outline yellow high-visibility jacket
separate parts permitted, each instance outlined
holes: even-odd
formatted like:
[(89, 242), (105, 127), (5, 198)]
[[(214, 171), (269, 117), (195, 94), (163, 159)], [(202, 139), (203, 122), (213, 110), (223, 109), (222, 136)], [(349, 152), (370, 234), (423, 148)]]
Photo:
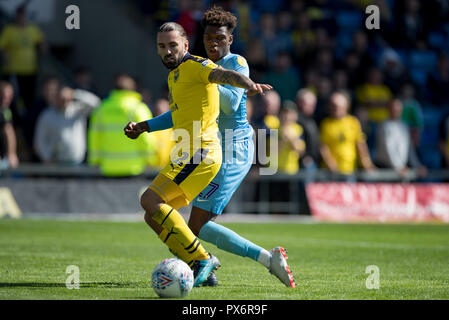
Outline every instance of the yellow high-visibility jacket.
[(147, 105), (142, 102), (141, 94), (133, 91), (119, 90), (114, 90), (91, 115), (88, 132), (88, 163), (91, 165), (98, 165), (103, 175), (109, 177), (132, 176), (141, 174), (145, 169), (147, 165), (152, 166), (157, 163), (156, 144), (155, 137), (148, 133), (144, 133), (134, 140), (128, 138), (124, 133), (124, 128), (129, 121), (140, 122), (152, 118), (152, 114)]

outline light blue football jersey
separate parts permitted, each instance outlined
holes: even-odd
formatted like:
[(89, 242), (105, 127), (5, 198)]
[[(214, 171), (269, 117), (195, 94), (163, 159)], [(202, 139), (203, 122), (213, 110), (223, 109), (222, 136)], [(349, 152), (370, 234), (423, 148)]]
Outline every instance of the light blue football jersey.
[[(220, 112), (218, 120), (219, 122), (219, 128), (223, 141), (225, 137), (225, 130), (233, 129), (234, 140), (240, 140), (252, 136), (252, 129), (247, 119), (247, 112), (246, 107), (247, 95), (244, 93), (246, 89), (231, 86), (229, 85), (219, 85), (220, 95)], [(236, 54), (230, 53), (215, 63), (226, 69), (233, 70), (243, 74), (249, 78), (249, 68), (245, 58)], [(226, 94), (224, 94), (220, 87), (226, 88)], [(232, 97), (225, 96), (232, 92)]]

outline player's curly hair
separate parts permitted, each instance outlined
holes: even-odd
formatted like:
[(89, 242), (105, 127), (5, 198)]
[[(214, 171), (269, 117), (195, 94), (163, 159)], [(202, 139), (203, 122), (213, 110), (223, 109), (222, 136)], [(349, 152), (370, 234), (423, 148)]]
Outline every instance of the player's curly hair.
[(214, 6), (205, 12), (201, 21), (201, 26), (204, 28), (209, 25), (212, 26), (218, 26), (216, 27), (226, 26), (229, 32), (232, 33), (237, 25), (237, 18), (230, 12), (226, 11), (220, 7)]

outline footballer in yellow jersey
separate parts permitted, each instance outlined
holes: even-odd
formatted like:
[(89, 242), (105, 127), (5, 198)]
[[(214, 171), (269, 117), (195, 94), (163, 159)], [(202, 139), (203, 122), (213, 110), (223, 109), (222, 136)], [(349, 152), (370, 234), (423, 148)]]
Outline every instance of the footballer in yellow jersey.
[[(212, 270), (220, 265), (218, 259), (207, 252), (193, 233), (177, 210), (191, 201), (209, 184), (220, 168), (222, 154), (218, 136), (219, 92), (216, 84), (227, 84), (248, 90), (248, 94), (261, 93), (272, 88), (268, 85), (254, 83), (251, 79), (237, 72), (220, 68), (208, 59), (190, 55), (188, 51), (189, 43), (184, 29), (178, 23), (168, 22), (160, 27), (157, 34), (158, 53), (163, 63), (170, 71), (168, 78), (170, 107), (175, 135), (178, 135), (178, 140), (170, 162), (156, 177), (141, 198), (141, 204), (145, 212), (145, 221), (176, 256), (183, 252), (189, 254), (188, 261), (194, 272), (194, 286), (198, 286), (206, 280)], [(124, 129), (125, 134), (134, 140), (142, 133), (150, 130), (148, 122), (129, 122)]]

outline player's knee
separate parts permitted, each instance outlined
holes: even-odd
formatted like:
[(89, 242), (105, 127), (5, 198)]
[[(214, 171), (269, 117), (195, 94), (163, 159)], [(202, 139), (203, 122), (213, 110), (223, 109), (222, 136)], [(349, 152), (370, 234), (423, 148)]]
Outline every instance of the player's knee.
[(145, 216), (149, 215), (149, 218), (151, 218), (151, 215), (155, 213), (159, 208), (162, 203), (163, 203), (159, 196), (153, 191), (151, 189), (147, 189), (142, 195), (140, 199), (140, 203), (143, 209), (145, 210), (146, 214)]

